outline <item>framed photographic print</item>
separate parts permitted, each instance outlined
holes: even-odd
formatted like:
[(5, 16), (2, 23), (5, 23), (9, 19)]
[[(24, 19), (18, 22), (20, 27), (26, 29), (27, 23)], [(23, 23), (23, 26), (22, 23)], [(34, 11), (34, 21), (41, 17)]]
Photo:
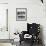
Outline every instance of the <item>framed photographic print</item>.
[(19, 21), (26, 21), (27, 19), (27, 8), (16, 8), (16, 20)]

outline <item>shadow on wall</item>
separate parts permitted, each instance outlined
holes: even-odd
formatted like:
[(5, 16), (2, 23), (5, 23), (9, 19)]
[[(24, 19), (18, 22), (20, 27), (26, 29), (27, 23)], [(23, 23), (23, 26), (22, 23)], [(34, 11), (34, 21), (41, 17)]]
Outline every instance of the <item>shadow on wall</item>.
[(44, 42), (43, 31), (43, 27), (44, 26), (40, 25), (40, 38), (42, 41), (42, 45), (44, 46)]

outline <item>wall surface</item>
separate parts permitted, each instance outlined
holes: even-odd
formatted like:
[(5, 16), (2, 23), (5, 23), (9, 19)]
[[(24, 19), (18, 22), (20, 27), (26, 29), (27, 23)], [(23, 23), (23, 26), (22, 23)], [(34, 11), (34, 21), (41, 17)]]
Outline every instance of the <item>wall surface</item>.
[(0, 0), (0, 3), (8, 3), (8, 0)]
[(8, 4), (0, 4), (0, 39), (8, 39), (9, 37), (9, 33), (10, 32), (6, 31), (7, 25), (7, 14)]
[[(13, 38), (13, 34), (15, 31), (19, 31), (19, 32), (27, 30), (27, 23), (40, 23), (42, 25), (42, 29), (44, 37), (44, 41), (46, 42), (46, 35), (45, 37), (46, 31), (46, 22), (45, 9), (45, 4), (41, 4), (43, 3), (39, 0), (9, 0), (9, 30), (11, 33), (10, 34), (11, 38)], [(16, 8), (27, 8), (27, 21), (16, 21)]]
[[(10, 7), (8, 9), (10, 10), (8, 12), (10, 13), (8, 15), (10, 15), (8, 16), (8, 26), (9, 26), (8, 29), (10, 33), (11, 39), (15, 37), (13, 37), (14, 34), (13, 34), (15, 31), (18, 31), (21, 32), (23, 29), (24, 31), (27, 30), (27, 23), (40, 23), (42, 25), (43, 36), (44, 36), (44, 43), (46, 44), (46, 16), (45, 16), (45, 7), (46, 6), (45, 3), (43, 5), (40, 0), (0, 0), (0, 4), (1, 2), (6, 2), (7, 3), (8, 2), (9, 5), (8, 6)], [(16, 8), (27, 8), (27, 21), (16, 21)], [(8, 44), (0, 44), (0, 46), (5, 46), (8, 45), (8, 46), (12, 46), (12, 45), (8, 45)], [(44, 1), (45, 2), (45, 0)], [(9, 2), (8, 1), (9, 1)]]
[[(0, 0), (0, 28), (6, 26), (6, 10), (8, 7), (8, 5), (6, 4), (1, 4), (4, 3), (8, 3), (8, 0)], [(9, 39), (9, 32), (5, 31), (1, 32), (0, 30), (0, 39)], [(11, 43), (0, 43), (0, 46), (12, 46)], [(2, 16), (1, 17), (1, 15), (2, 15)], [(2, 24), (3, 24), (3, 25), (2, 26)]]

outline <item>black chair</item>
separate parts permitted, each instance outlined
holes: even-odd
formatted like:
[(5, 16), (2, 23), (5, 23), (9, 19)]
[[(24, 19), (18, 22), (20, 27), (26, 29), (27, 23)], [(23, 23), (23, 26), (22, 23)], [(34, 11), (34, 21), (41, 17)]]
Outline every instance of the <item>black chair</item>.
[[(18, 35), (20, 36), (20, 45), (22, 41), (25, 41), (24, 36), (26, 34), (32, 35), (32, 38), (28, 41), (31, 41), (32, 46), (34, 42), (40, 43), (39, 42), (39, 38), (40, 28), (40, 24), (33, 23), (31, 24), (27, 23), (27, 31), (22, 31), (22, 34)], [(27, 40), (27, 39), (26, 38), (26, 40)]]

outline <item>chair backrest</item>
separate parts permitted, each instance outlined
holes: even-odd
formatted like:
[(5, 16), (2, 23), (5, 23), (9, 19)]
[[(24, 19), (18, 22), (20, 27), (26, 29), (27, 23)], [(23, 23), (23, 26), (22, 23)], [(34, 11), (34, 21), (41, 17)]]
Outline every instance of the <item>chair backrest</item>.
[(31, 24), (27, 23), (27, 27), (28, 33), (32, 35), (32, 34), (37, 35), (40, 31), (40, 24), (33, 23)]

